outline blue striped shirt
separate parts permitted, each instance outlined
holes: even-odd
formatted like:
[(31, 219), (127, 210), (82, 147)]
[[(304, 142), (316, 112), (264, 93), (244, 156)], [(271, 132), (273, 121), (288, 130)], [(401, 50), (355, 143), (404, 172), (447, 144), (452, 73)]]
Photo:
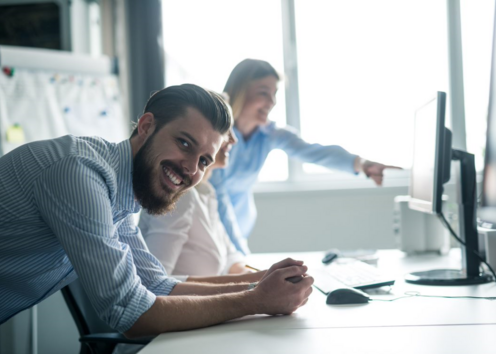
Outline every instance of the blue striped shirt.
[(79, 278), (92, 304), (103, 320), (112, 327), (122, 332), (128, 330), (141, 315), (151, 307), (157, 296), (168, 295), (178, 281), (168, 277), (162, 265), (149, 251), (138, 228), (134, 223), (132, 214), (140, 211), (140, 205), (135, 201), (132, 185), (132, 151), (129, 139), (116, 145), (99, 138), (65, 136), (55, 139), (25, 144), (0, 158), (0, 324), (17, 313), (38, 303), (74, 280)]

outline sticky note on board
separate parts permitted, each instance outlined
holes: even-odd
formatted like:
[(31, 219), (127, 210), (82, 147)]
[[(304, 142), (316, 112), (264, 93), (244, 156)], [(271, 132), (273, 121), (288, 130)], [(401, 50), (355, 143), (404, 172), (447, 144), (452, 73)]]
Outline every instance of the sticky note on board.
[(19, 124), (15, 124), (11, 126), (7, 129), (6, 139), (8, 143), (24, 143), (25, 139), (24, 132), (22, 128)]

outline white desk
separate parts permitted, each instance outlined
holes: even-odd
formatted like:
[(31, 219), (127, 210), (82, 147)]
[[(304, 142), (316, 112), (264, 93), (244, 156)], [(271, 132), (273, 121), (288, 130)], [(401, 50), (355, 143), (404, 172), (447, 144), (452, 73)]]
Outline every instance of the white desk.
[[(372, 301), (367, 304), (331, 306), (325, 304), (326, 296), (314, 290), (307, 304), (290, 316), (249, 316), (212, 327), (189, 331), (162, 334), (142, 350), (141, 354), (170, 353), (322, 353), (403, 353), (464, 354), (495, 353), (494, 334), (496, 330), (496, 301), (486, 300), (412, 297), (389, 302)], [(397, 270), (399, 277), (390, 295), (371, 295), (376, 298), (389, 299), (399, 297), (407, 291), (416, 291), (424, 295), (479, 296), (496, 296), (496, 283), (474, 286), (452, 287), (432, 287), (407, 284), (401, 280), (401, 274), (412, 271), (436, 268), (457, 267), (459, 263), (457, 253), (442, 257), (433, 255), (412, 257), (406, 257), (396, 251), (382, 251), (378, 268)], [(250, 255), (250, 264), (264, 268), (287, 255), (269, 254)], [(311, 274), (312, 266), (319, 267), (322, 253), (290, 254), (293, 258), (305, 260)]]

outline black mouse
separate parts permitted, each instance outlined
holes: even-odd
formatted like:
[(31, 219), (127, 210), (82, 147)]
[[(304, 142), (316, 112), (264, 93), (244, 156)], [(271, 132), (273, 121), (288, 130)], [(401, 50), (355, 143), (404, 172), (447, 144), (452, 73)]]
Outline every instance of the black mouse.
[(322, 260), (322, 263), (327, 264), (331, 263), (334, 259), (338, 257), (338, 253), (334, 251), (327, 251), (325, 255)]
[(340, 288), (332, 291), (328, 294), (327, 298), (326, 303), (335, 305), (340, 304), (353, 304), (368, 303), (369, 299), (370, 299), (369, 295), (364, 292), (357, 289), (351, 288)]

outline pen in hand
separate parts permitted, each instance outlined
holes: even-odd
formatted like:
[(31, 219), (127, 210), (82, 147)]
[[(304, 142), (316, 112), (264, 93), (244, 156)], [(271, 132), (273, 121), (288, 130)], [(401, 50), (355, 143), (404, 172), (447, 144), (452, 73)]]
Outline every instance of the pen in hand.
[(257, 271), (261, 271), (258, 269), (253, 267), (246, 264), (245, 263), (245, 268), (246, 268), (259, 272)]

